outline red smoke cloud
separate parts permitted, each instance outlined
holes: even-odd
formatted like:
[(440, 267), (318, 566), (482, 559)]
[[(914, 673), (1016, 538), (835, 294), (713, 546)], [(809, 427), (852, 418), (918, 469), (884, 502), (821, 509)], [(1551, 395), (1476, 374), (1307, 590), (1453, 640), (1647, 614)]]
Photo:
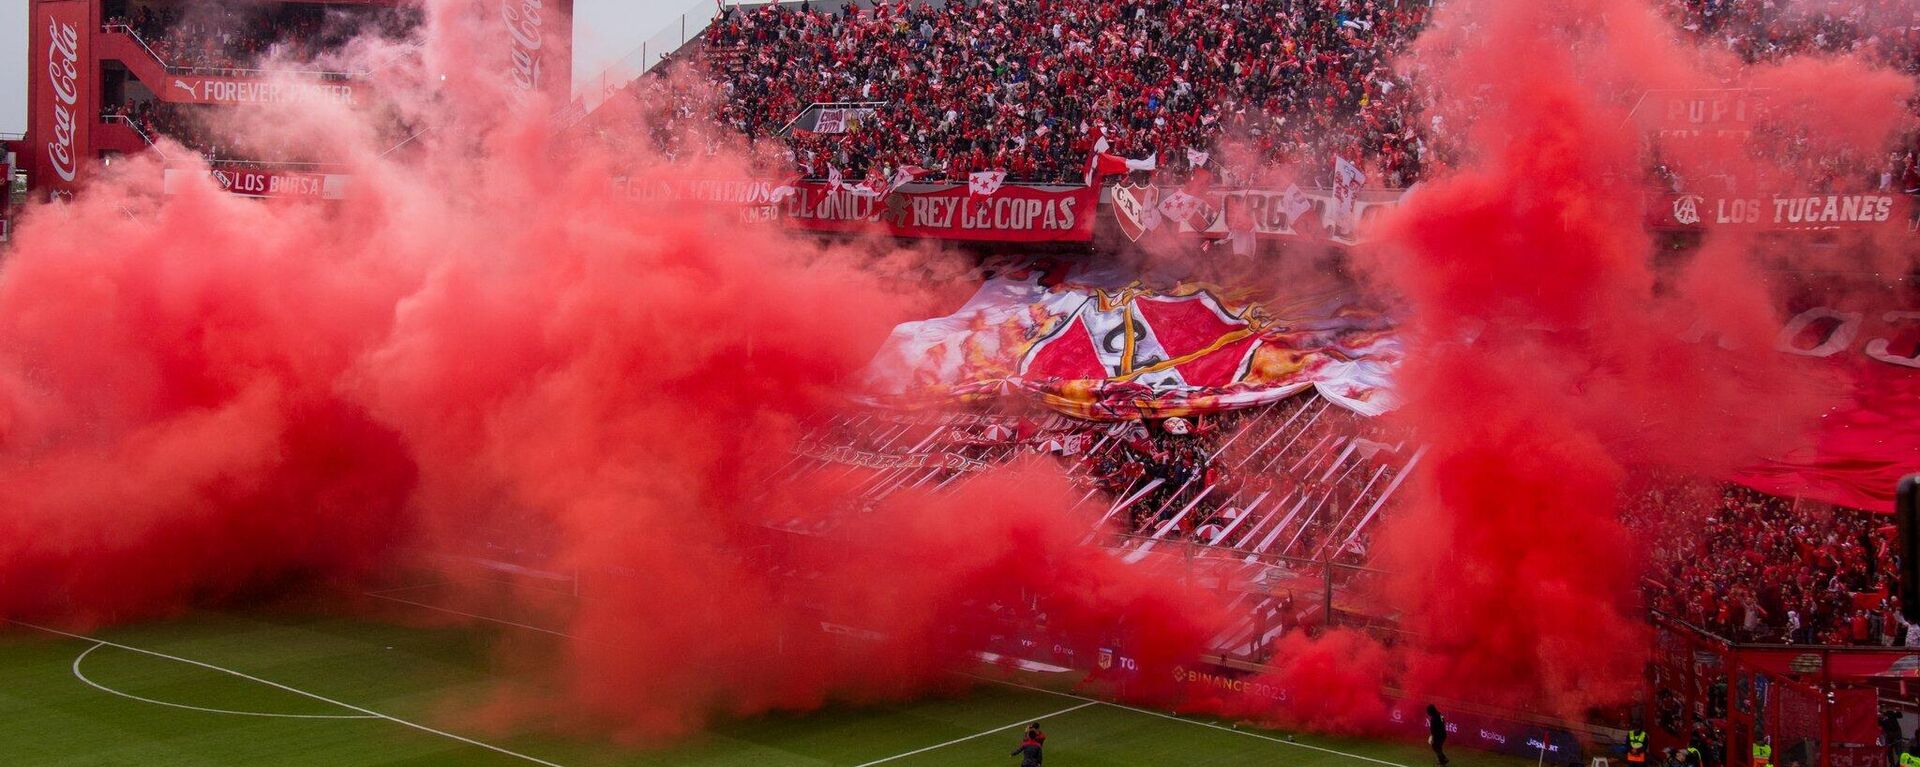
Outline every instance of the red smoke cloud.
[[(1834, 393), (1771, 349), (1778, 299), (1731, 247), (1709, 248), (1685, 274), (1663, 275), (1654, 265), (1655, 245), (1643, 228), (1649, 161), (1629, 112), (1633, 95), (1649, 88), (1718, 87), (1724, 75), (1776, 89), (1777, 121), (1824, 149), (1878, 152), (1899, 123), (1911, 81), (1847, 61), (1796, 61), (1749, 71), (1722, 57), (1674, 45), (1670, 30), (1641, 2), (1487, 0), (1448, 4), (1416, 52), (1438, 93), (1480, 95), (1471, 117), (1449, 115), (1452, 125), (1472, 125), (1459, 169), (1420, 189), (1372, 257), (1373, 271), (1409, 303), (1408, 354), (1399, 379), (1408, 404), (1397, 416), (1430, 448), (1412, 502), (1388, 530), (1383, 565), (1397, 573), (1392, 592), (1422, 646), (1406, 653), (1403, 684), (1411, 691), (1578, 715), (1589, 706), (1630, 700), (1638, 690), (1647, 644), (1635, 597), (1640, 544), (1618, 523), (1616, 507), (1628, 472), (1651, 467), (1713, 477), (1768, 453), (1806, 430)], [(1696, 181), (1727, 170), (1753, 179), (1762, 164), (1740, 140), (1687, 141), (1688, 156), (1666, 158)], [(1844, 127), (1809, 118), (1842, 110), (1863, 118)], [(1811, 182), (1786, 168), (1770, 167), (1772, 178)]]
[[(768, 487), (808, 415), (828, 406), (893, 322), (926, 314), (929, 297), (898, 277), (955, 267), (945, 255), (790, 238), (709, 208), (635, 201), (607, 183), (617, 171), (645, 179), (740, 177), (746, 152), (668, 167), (656, 157), (644, 114), (593, 142), (557, 141), (550, 123), (474, 73), (502, 71), (464, 3), (434, 3), (418, 55), (367, 42), (357, 54), (380, 62), (388, 103), (371, 115), (308, 106), (249, 126), (353, 160), (354, 196), (329, 206), (241, 201), (200, 182), (166, 198), (152, 162), (123, 162), (75, 203), (33, 210), (0, 272), (0, 615), (89, 625), (152, 616), (282, 583), (351, 580), (416, 548), (465, 545), (476, 535), (543, 544), (545, 568), (599, 573), (568, 630), (566, 709), (636, 736), (681, 735), (715, 717), (900, 696), (946, 686), (1000, 614), (1026, 620), (1023, 597), (1039, 596), (1048, 629), (1085, 651), (1114, 636), (1149, 670), (1193, 657), (1218, 619), (1214, 600), (1080, 546), (1066, 482), (1038, 465), (856, 512), (830, 482)], [(1285, 644), (1275, 677), (1298, 693), (1289, 716), (1315, 727), (1356, 731), (1382, 719), (1374, 691), (1391, 676), (1413, 692), (1577, 711), (1633, 692), (1644, 644), (1632, 594), (1637, 564), (1612, 508), (1626, 473), (1643, 465), (1722, 473), (1803, 429), (1825, 397), (1769, 351), (1773, 297), (1728, 250), (1708, 250), (1684, 275), (1660, 275), (1642, 227), (1645, 161), (1624, 93), (1710, 81), (1639, 3), (1464, 0), (1443, 5), (1434, 39), (1418, 52), (1439, 92), (1483, 95), (1459, 168), (1421, 189), (1369, 263), (1411, 306), (1402, 418), (1429, 448), (1415, 498), (1384, 541), (1394, 600), (1421, 647), (1387, 651), (1351, 634)], [(1874, 124), (1817, 133), (1856, 145), (1885, 138), (1906, 82), (1841, 61), (1744, 73), (1814, 107), (1844, 108)], [(845, 543), (798, 542), (761, 524), (832, 516)], [(1696, 326), (1738, 348), (1711, 354), (1680, 336)], [(1751, 159), (1732, 150), (1704, 152), (1692, 173)], [(826, 621), (866, 637), (852, 646), (819, 630)], [(417, 140), (387, 156), (394, 124)]]
[[(256, 202), (226, 195), (202, 180), (166, 197), (154, 159), (119, 162), (75, 202), (31, 210), (0, 279), (0, 617), (91, 625), (151, 617), (276, 586), (352, 580), (424, 548), (466, 548), (481, 538), (527, 545), (536, 566), (594, 575), (570, 627), (561, 701), (513, 700), (510, 709), (536, 713), (546, 703), (635, 736), (682, 735), (714, 717), (906, 695), (951, 685), (999, 614), (1031, 619), (1023, 598), (1038, 594), (1049, 632), (1084, 650), (1123, 634), (1142, 661), (1192, 656), (1215, 618), (1209, 595), (1188, 595), (1079, 543), (1085, 525), (1066, 513), (1079, 495), (1042, 466), (970, 483), (947, 496), (902, 496), (858, 514), (842, 490), (826, 483), (768, 487), (809, 415), (839, 404), (842, 388), (895, 322), (928, 313), (929, 295), (901, 278), (952, 269), (953, 257), (876, 243), (826, 244), (739, 222), (739, 211), (635, 200), (609, 183), (617, 171), (642, 180), (746, 177), (738, 151), (669, 167), (654, 152), (646, 114), (598, 136), (556, 138), (539, 105), (515, 110), (500, 83), (470, 74), (500, 71), (466, 3), (434, 3), (424, 45), (407, 55), (368, 41), (361, 55), (380, 61), (383, 104), (362, 112), (297, 106), (237, 127), (352, 159), (353, 195), (336, 203)], [(761, 523), (846, 516), (842, 542), (793, 540)], [(850, 644), (820, 627), (839, 623), (865, 639)], [(389, 155), (396, 133), (417, 138)]]

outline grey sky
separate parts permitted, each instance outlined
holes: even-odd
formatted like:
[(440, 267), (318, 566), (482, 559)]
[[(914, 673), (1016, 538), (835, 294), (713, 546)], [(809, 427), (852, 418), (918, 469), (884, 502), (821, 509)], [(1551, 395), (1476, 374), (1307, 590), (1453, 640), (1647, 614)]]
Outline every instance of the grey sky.
[[(707, 8), (712, 0), (576, 0), (575, 50), (574, 65), (576, 82), (587, 80), (641, 45), (642, 41), (670, 27), (677, 33), (680, 16), (684, 11)], [(0, 0), (0, 134), (24, 133), (26, 127), (28, 19), (29, 3), (24, 0)]]

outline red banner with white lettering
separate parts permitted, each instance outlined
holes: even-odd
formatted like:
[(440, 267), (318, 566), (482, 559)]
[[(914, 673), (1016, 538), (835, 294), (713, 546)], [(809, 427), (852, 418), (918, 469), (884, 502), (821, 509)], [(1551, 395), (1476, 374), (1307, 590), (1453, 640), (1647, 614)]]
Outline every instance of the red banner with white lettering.
[(359, 103), (361, 85), (346, 81), (264, 79), (208, 76), (185, 74), (167, 74), (164, 87), (157, 89), (163, 100), (176, 103), (240, 105), (322, 103), (353, 105)]
[(90, 157), (89, 127), (98, 118), (97, 97), (90, 77), (91, 8), (87, 0), (48, 0), (35, 4), (28, 61), (30, 100), (30, 153), (26, 161), (37, 186), (59, 194), (70, 194), (78, 188)]
[(989, 196), (970, 196), (967, 184), (935, 186), (928, 191), (897, 191), (881, 197), (855, 195), (847, 186), (833, 192), (826, 184), (804, 183), (794, 185), (796, 192), (775, 206), (779, 217), (799, 229), (833, 232), (875, 231), (900, 237), (1009, 242), (1083, 242), (1091, 240), (1099, 190), (1089, 187), (1006, 186)]
[(1840, 194), (1750, 195), (1675, 194), (1660, 196), (1650, 202), (1648, 210), (1649, 225), (1656, 230), (1680, 231), (1727, 228), (1773, 231), (1804, 231), (1862, 229), (1908, 225), (1913, 203), (1907, 196), (1890, 192), (1865, 192)]
[[(230, 166), (212, 168), (209, 175), (220, 189), (234, 195), (263, 198), (285, 198), (319, 200), (335, 200), (344, 198), (350, 177), (343, 174), (297, 172), (277, 169), (260, 169)], [(164, 188), (167, 194), (179, 193), (182, 184), (197, 173), (169, 168), (165, 171)]]
[(1847, 309), (1821, 306), (1800, 311), (1788, 320), (1775, 342), (1780, 351), (1827, 364), (1851, 392), (1851, 400), (1824, 416), (1816, 433), (1803, 443), (1783, 445), (1781, 454), (1769, 461), (1745, 469), (1734, 478), (1740, 483), (1777, 496), (1807, 498), (1852, 508), (1892, 513), (1894, 488), (1901, 477), (1920, 470), (1920, 396), (1920, 311), (1908, 306)]

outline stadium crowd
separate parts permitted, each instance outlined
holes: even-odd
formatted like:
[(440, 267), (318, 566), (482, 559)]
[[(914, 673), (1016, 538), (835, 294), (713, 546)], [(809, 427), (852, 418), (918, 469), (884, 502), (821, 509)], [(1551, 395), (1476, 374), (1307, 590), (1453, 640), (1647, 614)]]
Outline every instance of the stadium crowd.
[[(705, 39), (726, 96), (719, 118), (752, 139), (774, 136), (805, 108), (816, 102), (879, 101), (888, 103), (854, 133), (789, 135), (799, 163), (817, 175), (831, 165), (853, 176), (867, 173), (870, 166), (919, 165), (956, 177), (975, 170), (1004, 169), (1017, 181), (1080, 182), (1095, 131), (1103, 127), (1116, 153), (1132, 157), (1158, 156), (1162, 171), (1178, 175), (1192, 169), (1187, 150), (1223, 155), (1225, 172), (1287, 164), (1318, 168), (1329, 155), (1370, 158), (1378, 179), (1391, 186), (1411, 184), (1429, 158), (1411, 88), (1387, 60), (1425, 24), (1426, 4), (1375, 0), (1301, 3), (1285, 0), (1191, 3), (1157, 0), (1127, 4), (1072, 0), (1042, 3), (985, 0), (975, 3), (882, 3), (871, 9), (775, 6), (729, 12), (710, 27)], [(1245, 144), (1222, 145), (1227, 136), (1246, 136)]]
[[(1449, 124), (1423, 110), (1437, 95), (1391, 65), (1391, 58), (1423, 30), (1431, 4), (1390, 0), (1243, 0), (1216, 4), (1153, 0), (1125, 5), (1082, 0), (1033, 3), (984, 0), (933, 5), (902, 0), (868, 8), (807, 2), (725, 12), (704, 36), (714, 86), (725, 95), (718, 118), (751, 140), (778, 138), (808, 175), (824, 176), (832, 166), (850, 179), (915, 164), (957, 179), (974, 170), (1004, 169), (1013, 180), (1072, 183), (1081, 180), (1092, 139), (1103, 131), (1119, 155), (1159, 158), (1161, 180), (1178, 182), (1194, 169), (1190, 158), (1217, 158), (1207, 169), (1226, 182), (1257, 182), (1274, 167), (1287, 167), (1318, 187), (1332, 185), (1330, 157), (1353, 159), (1366, 170), (1369, 186), (1404, 187), (1450, 156)], [(1723, 46), (1747, 61), (1773, 61), (1789, 55), (1849, 53), (1920, 74), (1920, 28), (1895, 0), (1831, 6), (1746, 0), (1662, 0), (1677, 27), (1703, 44)], [(1786, 165), (1788, 180), (1822, 189), (1845, 186), (1920, 191), (1920, 170), (1911, 147), (1888, 155), (1854, 156), (1779, 136), (1764, 137), (1769, 164)], [(784, 130), (812, 103), (884, 102), (872, 116), (844, 133)], [(1667, 183), (1684, 190), (1686, 181), (1659, 167)]]
[[(699, 56), (684, 55), (662, 71), (701, 70), (694, 87), (641, 77), (627, 92), (667, 114), (652, 136), (670, 155), (716, 152), (725, 142), (715, 124), (756, 144), (763, 159), (821, 178), (833, 167), (849, 180), (889, 176), (903, 165), (930, 169), (933, 178), (958, 179), (975, 170), (1005, 170), (1014, 181), (1079, 183), (1096, 135), (1105, 134), (1117, 155), (1158, 158), (1160, 181), (1179, 183), (1202, 160), (1212, 175), (1225, 183), (1260, 183), (1281, 172), (1306, 186), (1331, 186), (1332, 156), (1358, 162), (1370, 186), (1405, 187), (1451, 157), (1451, 124), (1425, 111), (1435, 94), (1391, 61), (1427, 25), (1430, 3), (1407, 0), (1230, 0), (1221, 3), (973, 0), (882, 0), (867, 7), (829, 1), (726, 7), (704, 34)], [(122, 0), (107, 3), (107, 25), (131, 29), (170, 66), (219, 70), (258, 66), (263, 59), (305, 60), (334, 46), (371, 17), (392, 30), (418, 23), (405, 9), (353, 9), (301, 4), (199, 6)], [(1911, 73), (1920, 73), (1920, 29), (1899, 0), (1868, 0), (1843, 6), (1749, 0), (1659, 0), (1680, 31), (1755, 62), (1808, 53), (1854, 53)], [(1820, 189), (1860, 185), (1920, 193), (1920, 162), (1910, 147), (1866, 158), (1825, 152), (1787, 137), (1775, 137), (1766, 155), (1799, 163), (1791, 175)], [(785, 130), (812, 103), (881, 102), (882, 107), (844, 133)], [(1706, 183), (1654, 170), (1679, 191)]]
[(164, 64), (172, 68), (205, 71), (234, 71), (270, 67), (272, 61), (311, 62), (372, 25), (390, 37), (418, 22), (418, 11), (404, 8), (359, 8), (297, 3), (255, 4), (204, 4), (182, 5), (150, 2), (132, 3), (108, 2), (104, 26), (110, 31), (123, 28), (137, 36)]
[[(1650, 607), (1735, 641), (1833, 645), (1908, 645), (1920, 639), (1920, 627), (1909, 627), (1900, 616), (1899, 601), (1893, 592), (1899, 561), (1889, 547), (1889, 519), (1856, 510), (1796, 508), (1793, 502), (1737, 486), (1726, 486), (1716, 493), (1688, 487), (1657, 488), (1636, 498), (1625, 515), (1630, 528), (1649, 544), (1650, 574), (1644, 591)], [(1704, 518), (1674, 514), (1674, 509), (1707, 508)]]

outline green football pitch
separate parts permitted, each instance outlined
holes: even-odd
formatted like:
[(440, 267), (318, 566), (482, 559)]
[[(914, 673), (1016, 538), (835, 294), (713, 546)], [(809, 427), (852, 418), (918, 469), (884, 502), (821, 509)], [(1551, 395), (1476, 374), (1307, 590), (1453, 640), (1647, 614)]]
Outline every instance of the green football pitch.
[[(0, 623), (0, 766), (88, 766), (325, 765), (331, 767), (434, 765), (516, 766), (673, 765), (677, 767), (1015, 765), (1009, 754), (1025, 722), (1042, 719), (1049, 734), (1045, 763), (1055, 767), (1079, 765), (1283, 765), (1289, 767), (1425, 767), (1432, 758), (1420, 745), (1286, 734), (1102, 703), (1013, 681), (984, 682), (962, 697), (764, 717), (724, 723), (677, 745), (644, 749), (603, 738), (476, 726), (448, 712), (486, 700), (504, 676), (490, 647), (519, 635), (538, 638), (538, 627), (474, 621), (470, 626), (428, 628), (306, 609), (279, 607), (187, 615), (177, 619), (105, 630), (86, 637)], [(1530, 761), (1462, 751), (1454, 761), (1464, 767), (1521, 767)]]

